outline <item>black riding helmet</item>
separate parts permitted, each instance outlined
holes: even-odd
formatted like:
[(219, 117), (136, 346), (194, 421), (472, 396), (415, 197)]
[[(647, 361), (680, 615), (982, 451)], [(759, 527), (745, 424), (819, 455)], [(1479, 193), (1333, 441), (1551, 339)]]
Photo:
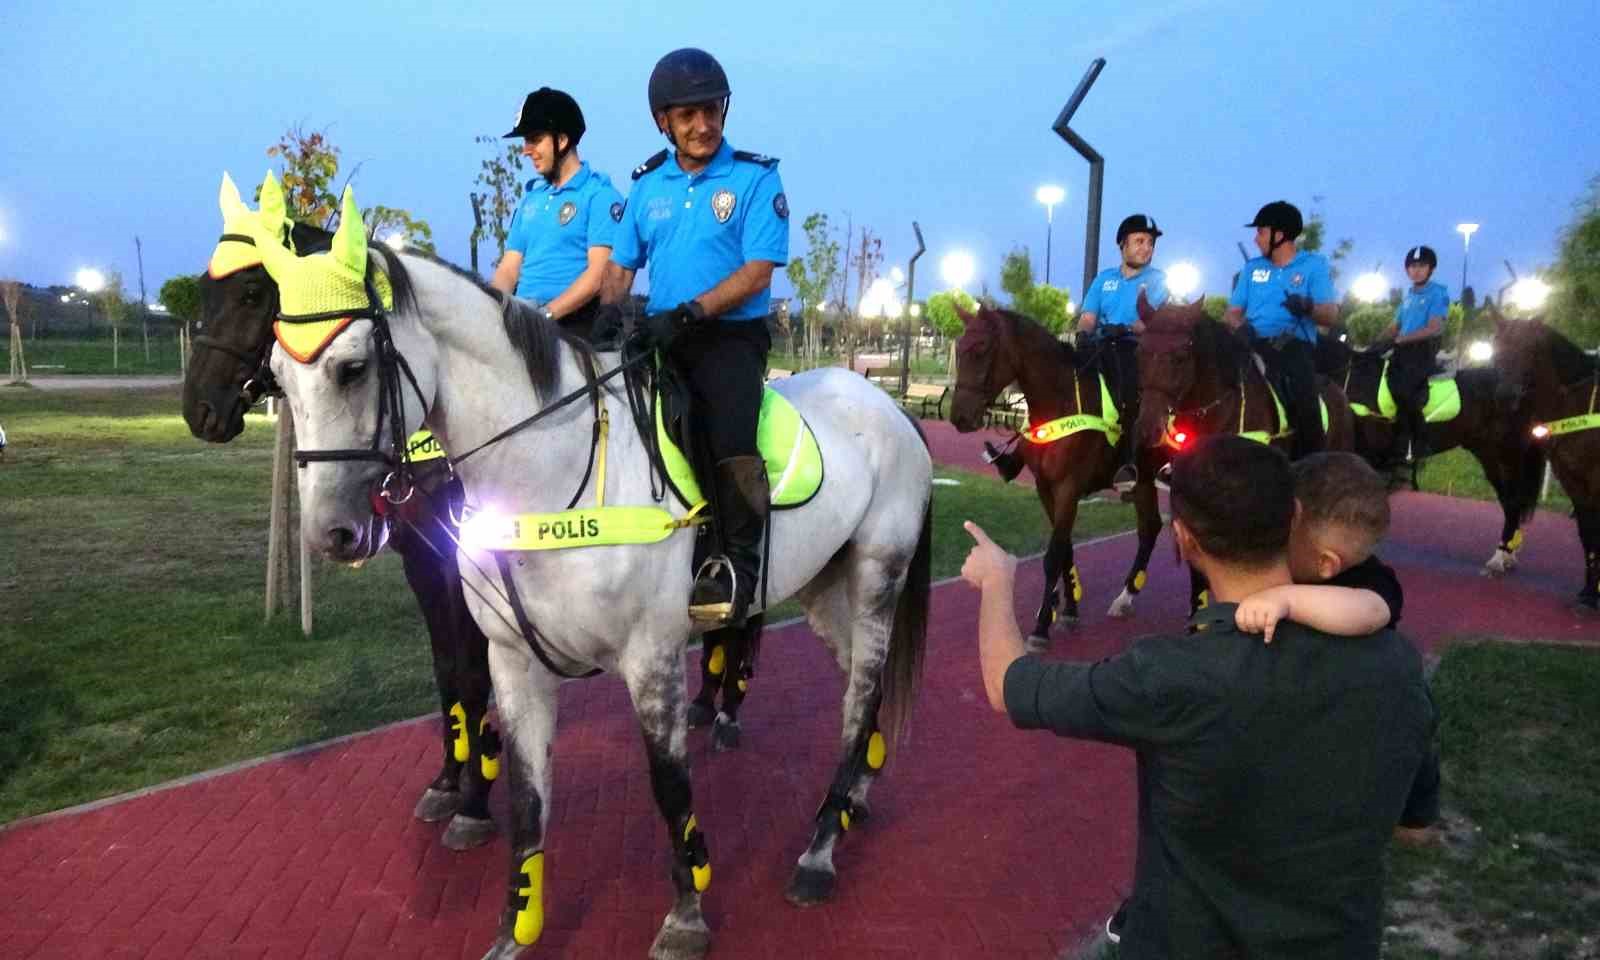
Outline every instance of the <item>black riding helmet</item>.
[(1273, 232), (1273, 240), (1268, 252), (1268, 256), (1282, 243), (1294, 241), (1303, 232), (1304, 226), (1303, 218), (1298, 208), (1286, 201), (1272, 201), (1260, 208), (1253, 221), (1244, 226), (1253, 228), (1266, 227)]
[(705, 51), (695, 48), (682, 48), (668, 53), (660, 59), (653, 70), (648, 83), (648, 98), (652, 118), (670, 107), (717, 101), (722, 101), (725, 116), (731, 93), (726, 75), (717, 60)]
[(568, 137), (569, 149), (576, 146), (586, 130), (586, 125), (579, 106), (573, 98), (564, 92), (547, 87), (542, 87), (526, 96), (515, 126), (503, 138), (523, 137), (529, 138), (541, 133), (564, 134)]
[(1419, 245), (1409, 250), (1404, 259), (1404, 265), (1407, 269), (1414, 264), (1419, 263), (1425, 264), (1431, 270), (1437, 268), (1438, 261), (1435, 251), (1426, 245)]
[(1135, 233), (1146, 233), (1150, 235), (1153, 241), (1163, 235), (1152, 218), (1143, 214), (1135, 214), (1127, 217), (1121, 222), (1116, 232), (1116, 245), (1120, 248), (1128, 235)]

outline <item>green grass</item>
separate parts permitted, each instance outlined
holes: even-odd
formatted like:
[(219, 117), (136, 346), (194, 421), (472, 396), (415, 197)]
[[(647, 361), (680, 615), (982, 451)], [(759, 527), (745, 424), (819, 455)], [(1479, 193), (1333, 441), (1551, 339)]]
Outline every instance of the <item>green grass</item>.
[[(158, 338), (152, 335), (150, 346), (150, 359), (146, 361), (139, 328), (123, 329), (116, 365), (113, 365), (113, 345), (110, 338), (86, 340), (48, 338), (24, 342), (23, 355), (32, 376), (50, 376), (80, 374), (118, 375), (179, 374), (181, 364), (176, 340), (170, 336)], [(0, 368), (9, 368), (9, 342), (0, 337)]]
[[(1465, 450), (1455, 449), (1426, 459), (1419, 475), (1420, 484), (1423, 491), (1467, 498), (1494, 501), (1495, 496), (1493, 489), (1488, 482), (1478, 461)], [(1542, 509), (1558, 511), (1565, 514), (1571, 510), (1571, 502), (1559, 483), (1552, 476), (1548, 498), (1540, 504)]]
[[(0, 714), (8, 718), (0, 746), (0, 822), (106, 796), (204, 769), (438, 710), (424, 627), (396, 556), (385, 552), (360, 571), (315, 561), (315, 635), (305, 639), (293, 614), (262, 623), (272, 432), (263, 418), (252, 415), (243, 435), (224, 447), (192, 440), (180, 417), (177, 388), (155, 390), (62, 392), (19, 389), (0, 391), (0, 412), (11, 443), (0, 463)], [(974, 518), (1010, 549), (1025, 554), (1042, 550), (1045, 524), (1034, 492), (979, 476), (951, 473), (962, 485), (936, 487), (935, 578), (956, 574), (969, 546), (960, 521)], [(1097, 504), (1083, 511), (1080, 530), (1088, 537), (1132, 525), (1130, 508)]]
[(1588, 650), (1524, 645), (1455, 645), (1446, 652), (1432, 683), (1442, 722), (1445, 825), (1442, 843), (1422, 848), (1392, 846), (1389, 925), (1399, 925), (1386, 956), (1405, 958), (1445, 955), (1468, 958), (1596, 956), (1600, 948), (1600, 822), (1593, 814), (1600, 789), (1600, 753), (1594, 749), (1595, 730), (1600, 730), (1600, 655)]

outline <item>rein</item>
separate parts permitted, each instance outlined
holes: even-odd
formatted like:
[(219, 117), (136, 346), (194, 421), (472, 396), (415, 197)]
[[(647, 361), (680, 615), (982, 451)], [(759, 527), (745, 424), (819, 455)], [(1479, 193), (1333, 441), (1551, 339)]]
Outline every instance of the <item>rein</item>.
[(205, 347), (225, 354), (238, 360), (245, 369), (253, 368), (253, 372), (240, 388), (240, 396), (252, 406), (268, 395), (280, 397), (284, 394), (270, 371), (270, 336), (267, 340), (267, 348), (262, 349), (258, 355), (252, 355), (206, 335), (198, 335), (191, 341), (198, 347)]

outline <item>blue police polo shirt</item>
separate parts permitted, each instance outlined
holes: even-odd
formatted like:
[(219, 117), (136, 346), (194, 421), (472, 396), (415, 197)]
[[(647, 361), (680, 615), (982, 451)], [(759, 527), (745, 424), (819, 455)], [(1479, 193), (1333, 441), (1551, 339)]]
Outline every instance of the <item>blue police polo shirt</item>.
[(1130, 326), (1138, 320), (1137, 303), (1139, 291), (1143, 289), (1151, 306), (1159, 306), (1167, 300), (1168, 294), (1164, 272), (1151, 266), (1147, 266), (1131, 277), (1124, 277), (1120, 267), (1110, 268), (1098, 274), (1091, 283), (1082, 305), (1082, 312), (1095, 314), (1099, 325), (1117, 325)]
[(1446, 287), (1439, 283), (1430, 281), (1419, 288), (1413, 286), (1407, 289), (1397, 310), (1395, 319), (1400, 336), (1422, 330), (1433, 317), (1445, 318), (1448, 313), (1450, 301)]
[[(678, 165), (675, 152), (637, 178), (624, 209), (611, 259), (623, 268), (636, 270), (649, 263), (650, 287), (646, 310), (653, 312), (665, 311), (707, 292), (748, 262), (765, 259), (781, 266), (788, 260), (788, 206), (774, 160), (740, 159), (726, 139), (705, 169), (691, 176)], [(769, 312), (770, 289), (761, 291), (722, 316), (726, 321), (763, 319)]]
[(1291, 294), (1306, 296), (1315, 304), (1336, 302), (1328, 261), (1318, 254), (1301, 251), (1287, 264), (1279, 268), (1266, 257), (1251, 258), (1243, 267), (1229, 301), (1231, 306), (1243, 308), (1246, 319), (1261, 337), (1271, 337), (1287, 332), (1310, 343), (1316, 343), (1316, 325), (1312, 318), (1296, 318), (1284, 306), (1285, 297)]
[(515, 294), (544, 303), (562, 294), (586, 268), (589, 248), (612, 245), (617, 226), (623, 214), (622, 199), (606, 175), (593, 171), (585, 161), (567, 183), (557, 188), (541, 177), (531, 181), (511, 222), (506, 250), (520, 252), (523, 258)]

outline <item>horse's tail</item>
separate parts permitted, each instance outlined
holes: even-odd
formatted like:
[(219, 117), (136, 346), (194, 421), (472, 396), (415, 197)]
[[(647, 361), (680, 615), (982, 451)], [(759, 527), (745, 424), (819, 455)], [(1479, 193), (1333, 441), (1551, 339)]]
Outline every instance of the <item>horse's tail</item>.
[[(897, 742), (907, 730), (922, 675), (931, 595), (932, 511), (932, 493), (930, 489), (919, 536), (896, 607), (883, 676), (883, 714), (890, 742)], [(906, 411), (901, 410), (926, 449), (927, 438), (919, 422)]]
[(885, 718), (889, 739), (895, 743), (907, 731), (923, 669), (931, 591), (932, 500), (930, 492), (917, 545), (909, 566), (905, 583), (897, 602), (883, 678)]
[(1546, 465), (1547, 452), (1543, 444), (1527, 442), (1524, 438), (1511, 478), (1511, 497), (1519, 512), (1518, 520), (1524, 524), (1531, 518), (1537, 507), (1542, 489)]

